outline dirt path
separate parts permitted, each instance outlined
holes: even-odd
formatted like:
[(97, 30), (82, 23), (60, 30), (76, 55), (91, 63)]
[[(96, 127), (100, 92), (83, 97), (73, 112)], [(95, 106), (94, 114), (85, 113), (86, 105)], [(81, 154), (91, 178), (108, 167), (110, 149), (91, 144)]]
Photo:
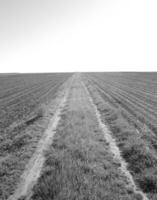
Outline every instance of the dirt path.
[(44, 152), (49, 146), (52, 143), (54, 134), (55, 134), (56, 128), (59, 122), (61, 113), (64, 108), (65, 105), (69, 94), (69, 92), (73, 78), (71, 78), (71, 79), (67, 85), (67, 88), (65, 88), (58, 101), (54, 112), (54, 106), (53, 104), (52, 113), (52, 117), (50, 120), (49, 125), (43, 136), (40, 140), (38, 144), (35, 152), (27, 165), (25, 170), (21, 177), (21, 179), (19, 185), (15, 191), (14, 194), (9, 197), (8, 200), (17, 200), (25, 196), (27, 197), (26, 200), (30, 198), (31, 194), (31, 190), (34, 185), (39, 177), (44, 163), (45, 158), (44, 157)]
[(98, 120), (92, 105), (89, 100), (88, 94), (82, 85), (79, 76), (75, 81), (70, 91), (66, 106), (58, 127), (54, 136), (53, 144), (51, 145), (47, 154), (46, 160), (42, 174), (33, 190), (32, 200), (36, 200), (40, 199), (44, 200), (51, 199), (59, 200), (68, 199), (66, 200), (80, 199), (103, 200), (101, 199), (116, 200), (120, 200), (124, 199), (131, 200), (136, 200), (140, 198), (136, 196), (128, 186), (125, 176), (119, 171), (119, 163), (115, 161), (107, 143), (104, 138), (103, 132), (99, 126)]
[(137, 194), (141, 195), (143, 200), (149, 200), (146, 195), (146, 194), (139, 190), (136, 185), (131, 174), (127, 168), (127, 164), (122, 157), (119, 149), (117, 145), (115, 140), (110, 133), (110, 132), (107, 127), (102, 121), (101, 119), (101, 115), (98, 110), (91, 97), (86, 87), (82, 81), (82, 84), (85, 90), (86, 90), (86, 94), (87, 94), (90, 101), (95, 111), (96, 116), (100, 127), (104, 134), (105, 140), (109, 143), (110, 149), (110, 150), (113, 154), (114, 155), (114, 159), (118, 160), (120, 163), (121, 164), (120, 169), (125, 176), (127, 177), (128, 183), (133, 190), (135, 194)]
[[(102, 160), (102, 156), (110, 157), (110, 159), (117, 161), (120, 165), (120, 171), (117, 166), (112, 166), (117, 179), (121, 179), (124, 190), (126, 193), (125, 182), (122, 177), (118, 173), (121, 171), (124, 176), (127, 180), (129, 188), (132, 188), (133, 192), (140, 195), (143, 200), (148, 200), (147, 196), (143, 192), (138, 190), (130, 173), (127, 169), (127, 164), (121, 156), (120, 151), (116, 144), (116, 141), (112, 137), (108, 129), (102, 121), (101, 116), (88, 91), (86, 87), (80, 78), (78, 73), (73, 79), (72, 82), (72, 86), (69, 86), (64, 93), (51, 120), (48, 128), (44, 134), (37, 147), (36, 151), (28, 164), (24, 173), (21, 178), (19, 186), (15, 192), (8, 200), (18, 200), (21, 196), (26, 196), (26, 200), (29, 200), (32, 194), (31, 190), (40, 176), (43, 165), (45, 161), (43, 154), (46, 149), (51, 145), (59, 121), (60, 121), (60, 115), (66, 104), (68, 108), (68, 120), (67, 124), (63, 119), (64, 131), (67, 135), (63, 140), (66, 144), (66, 145), (70, 144), (69, 149), (71, 149), (73, 144), (76, 149), (78, 153), (80, 149), (83, 153), (83, 157), (85, 152), (87, 153), (87, 162), (90, 160), (89, 167), (93, 164), (93, 168), (99, 171), (94, 174), (99, 176), (102, 171), (102, 177), (105, 177), (105, 173), (108, 169), (101, 168), (102, 162), (105, 162), (105, 157)], [(106, 182), (106, 179), (101, 179), (98, 181), (97, 185), (92, 186), (93, 182), (91, 181), (92, 179), (89, 174), (82, 174), (82, 180), (89, 183), (86, 184), (98, 192), (99, 188), (100, 188), (99, 184), (104, 180), (104, 186), (108, 189), (109, 195), (112, 194), (112, 184), (114, 181), (114, 176), (110, 181), (111, 187), (105, 186)], [(100, 145), (99, 141), (97, 141), (99, 134), (102, 135), (103, 134), (106, 141), (109, 145), (109, 147)], [(73, 159), (71, 166), (69, 161), (68, 163), (69, 169), (71, 173), (74, 161)], [(114, 196), (121, 195), (120, 191), (116, 190)], [(102, 185), (102, 193), (106, 192), (105, 188)], [(99, 160), (99, 164), (94, 161), (98, 159)], [(130, 200), (132, 194), (128, 194)], [(75, 181), (75, 177), (73, 177), (72, 181)], [(80, 182), (80, 185), (84, 184), (84, 182)], [(122, 199), (117, 196), (116, 199)], [(64, 163), (63, 159), (60, 161)], [(76, 161), (77, 165), (78, 163), (77, 159)], [(69, 180), (71, 185), (71, 180)], [(69, 137), (69, 133), (71, 136)], [(98, 151), (102, 151), (101, 153)]]

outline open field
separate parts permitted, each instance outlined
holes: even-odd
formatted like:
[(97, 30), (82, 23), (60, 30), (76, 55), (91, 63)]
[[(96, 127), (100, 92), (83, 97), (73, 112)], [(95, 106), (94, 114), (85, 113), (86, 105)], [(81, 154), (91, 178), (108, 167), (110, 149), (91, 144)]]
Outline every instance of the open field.
[[(116, 141), (116, 142), (120, 149), (123, 157), (128, 164), (128, 168), (132, 175), (137, 185), (137, 186), (141, 188), (143, 192), (147, 193), (150, 199), (157, 199), (157, 130), (157, 120), (156, 116), (157, 112), (156, 108), (157, 102), (157, 74), (155, 73), (98, 73), (92, 74), (86, 74), (84, 79), (92, 97), (94, 98), (105, 124), (107, 125)], [(101, 97), (98, 102), (97, 100), (98, 93)]]
[(23, 74), (21, 75), (6, 76), (0, 78), (0, 106), (1, 110), (0, 115), (0, 131), (1, 129), (0, 139), (0, 199), (7, 199), (8, 195), (14, 191), (19, 177), (24, 169), (26, 164), (32, 155), (40, 138), (41, 137), (49, 122), (48, 112), (48, 108), (51, 103), (55, 110), (55, 105), (57, 101), (58, 90), (63, 90), (62, 85), (68, 78), (71, 74)]
[(0, 104), (1, 108), (0, 121), (1, 132), (0, 137), (0, 199), (5, 200), (88, 200), (157, 200), (157, 107), (157, 73), (85, 73), (63, 74), (18, 74), (0, 77)]

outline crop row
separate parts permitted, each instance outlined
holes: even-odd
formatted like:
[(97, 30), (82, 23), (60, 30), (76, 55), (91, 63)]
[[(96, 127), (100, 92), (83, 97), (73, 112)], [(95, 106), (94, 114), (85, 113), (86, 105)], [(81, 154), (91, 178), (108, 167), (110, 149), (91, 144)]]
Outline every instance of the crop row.
[[(149, 99), (150, 96), (146, 94), (150, 92), (149, 91), (150, 83), (153, 88), (152, 91), (155, 90), (155, 77), (151, 78), (151, 76), (143, 75), (143, 80), (141, 74), (135, 73), (130, 74), (126, 73), (100, 73), (91, 74), (89, 73), (84, 75), (84, 80), (94, 100), (100, 95), (102, 100), (101, 105), (97, 106), (100, 110), (102, 118), (108, 126), (116, 140), (122, 153), (123, 158), (125, 159), (128, 164), (128, 168), (132, 174), (138, 186), (148, 195), (151, 200), (157, 198), (157, 178), (156, 174), (157, 160), (156, 152), (157, 154), (157, 131), (156, 127), (157, 122), (156, 117), (156, 108), (153, 109), (152, 101), (144, 101)], [(153, 98), (154, 104), (157, 99), (154, 94)], [(138, 92), (142, 89), (143, 88), (142, 92)]]
[[(21, 89), (16, 92), (16, 91), (11, 95), (6, 97), (6, 96), (0, 100), (0, 106), (1, 110), (0, 117), (0, 125), (1, 129), (3, 129), (7, 127), (16, 120), (20, 119), (24, 117), (34, 110), (37, 106), (46, 100), (48, 100), (48, 97), (53, 97), (55, 94), (59, 86), (67, 79), (69, 75), (64, 74), (58, 75), (41, 75), (33, 75), (33, 76), (28, 74), (23, 81), (25, 81), (25, 89), (24, 87), (24, 83), (22, 86), (21, 84)], [(17, 82), (15, 78), (15, 83), (12, 85), (16, 86)], [(23, 76), (19, 78), (23, 79)], [(27, 77), (28, 75), (28, 79), (27, 81)], [(36, 81), (33, 79), (37, 79)], [(9, 78), (12, 79), (12, 77)], [(6, 85), (6, 80), (5, 83)]]
[[(26, 164), (29, 160), (34, 152), (37, 144), (46, 128), (49, 122), (49, 115), (46, 111), (50, 101), (54, 102), (58, 92), (62, 88), (62, 84), (70, 77), (70, 74), (39, 74), (41, 75), (33, 74), (34, 75), (28, 74), (26, 75), (20, 75), (10, 76), (9, 80), (3, 78), (3, 82), (0, 78), (1, 83), (5, 84), (3, 88), (1, 87), (1, 91), (3, 91), (4, 96), (3, 96), (5, 100), (0, 103), (1, 110), (0, 117), (0, 126), (1, 130), (0, 139), (0, 181), (1, 179), (0, 188), (0, 199), (5, 200), (12, 194), (17, 186), (20, 176), (25, 168)], [(12, 90), (12, 88), (15, 92), (9, 95), (5, 95), (5, 89), (7, 94), (7, 92)], [(16, 94), (16, 83), (18, 89)], [(19, 82), (22, 83), (20, 88)]]
[[(116, 82), (113, 85), (113, 80), (111, 80), (111, 84), (109, 81), (104, 80), (104, 82), (100, 81), (101, 79), (95, 78), (93, 81), (93, 82), (100, 91), (101, 89), (104, 93), (109, 95), (111, 100), (113, 101), (118, 105), (116, 106), (122, 107), (124, 108), (140, 121), (144, 124), (156, 134), (157, 134), (157, 129), (156, 125), (157, 119), (156, 121), (157, 113), (156, 109), (155, 107), (150, 104), (152, 103), (145, 102), (143, 103), (140, 98), (136, 97), (136, 96), (131, 94), (131, 92), (130, 92), (132, 88), (131, 87), (129, 92), (129, 89), (127, 92), (121, 88), (119, 86)], [(138, 94), (138, 91), (134, 90), (135, 91), (133, 92)]]

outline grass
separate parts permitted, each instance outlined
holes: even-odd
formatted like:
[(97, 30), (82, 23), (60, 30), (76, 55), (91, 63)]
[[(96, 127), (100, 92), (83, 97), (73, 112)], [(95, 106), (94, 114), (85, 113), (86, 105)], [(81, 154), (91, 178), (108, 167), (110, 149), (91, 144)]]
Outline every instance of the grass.
[(0, 78), (0, 92), (0, 106), (1, 110), (0, 117), (0, 130), (1, 128), (0, 142), (0, 199), (5, 200), (12, 194), (17, 186), (20, 176), (25, 168), (25, 167), (35, 150), (37, 144), (48, 125), (49, 119), (51, 117), (47, 111), (50, 102), (55, 104), (57, 97), (58, 93), (57, 89), (63, 90), (63, 86), (62, 88), (61, 85), (70, 75), (58, 74), (40, 74), (36, 75), (26, 74), (24, 75), (20, 75), (5, 77)]
[(46, 106), (42, 105), (44, 106), (39, 107), (28, 117), (27, 117), (25, 121), (23, 119), (20, 124), (15, 124), (12, 127), (8, 128), (2, 138), (2, 142), (0, 146), (0, 180), (1, 178), (0, 187), (0, 197), (2, 200), (6, 200), (10, 194), (12, 194), (17, 186), (18, 181), (20, 176), (25, 168), (27, 162), (28, 162), (36, 148), (36, 146), (44, 131), (47, 127), (49, 119), (48, 119), (46, 110)]
[(118, 170), (119, 164), (113, 160), (112, 156), (109, 152), (108, 145), (104, 139), (103, 135), (97, 127), (96, 122), (90, 121), (91, 119), (90, 113), (86, 113), (85, 115), (81, 112), (67, 112), (62, 115), (62, 118), (55, 135), (53, 143), (45, 155), (46, 159), (42, 174), (37, 183), (33, 189), (33, 195), (31, 200), (61, 200), (65, 199), (72, 200), (82, 200), (86, 199), (95, 200), (95, 199), (100, 200), (104, 199), (113, 200), (139, 200), (142, 198), (133, 194), (132, 190), (126, 187), (125, 179)]
[(47, 126), (47, 122), (44, 117), (40, 118), (32, 123), (28, 125), (23, 125), (12, 130), (10, 134), (10, 138), (6, 140), (4, 140), (0, 147), (0, 157), (1, 155), (0, 164), (0, 180), (1, 178), (0, 187), (0, 197), (2, 200), (6, 200), (11, 193), (13, 193), (16, 187), (19, 178), (21, 174), (24, 169), (26, 164), (32, 155), (36, 147), (36, 145), (40, 138), (44, 130)]
[(89, 90), (101, 114), (102, 119), (108, 126), (117, 142), (117, 144), (121, 150), (121, 154), (128, 164), (128, 169), (132, 174), (136, 183), (143, 192), (147, 193), (150, 198), (154, 200), (157, 198), (157, 170), (156, 172), (157, 164), (157, 158), (154, 150), (151, 145), (154, 144), (154, 139), (146, 128), (142, 130), (140, 135), (133, 124), (128, 122), (122, 113), (120, 108), (116, 108), (110, 103), (105, 101), (99, 97), (97, 91), (92, 90), (92, 87), (89, 87)]

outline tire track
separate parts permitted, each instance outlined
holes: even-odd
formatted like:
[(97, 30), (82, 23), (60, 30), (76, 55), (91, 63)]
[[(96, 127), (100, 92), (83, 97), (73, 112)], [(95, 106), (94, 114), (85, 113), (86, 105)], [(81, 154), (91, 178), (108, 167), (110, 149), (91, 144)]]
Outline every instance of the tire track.
[(142, 199), (143, 200), (149, 200), (146, 194), (142, 192), (142, 191), (138, 189), (130, 172), (127, 168), (127, 164), (123, 158), (122, 157), (119, 149), (117, 145), (115, 140), (110, 133), (110, 132), (107, 127), (102, 121), (101, 119), (101, 115), (93, 101), (93, 100), (88, 90), (83, 82), (82, 83), (82, 84), (86, 92), (90, 102), (94, 109), (99, 125), (101, 129), (104, 134), (104, 136), (106, 140), (109, 144), (110, 150), (114, 156), (114, 159), (118, 161), (119, 161), (120, 165), (121, 163), (120, 169), (121, 171), (125, 176), (127, 178), (128, 184), (133, 190), (135, 194), (137, 194), (141, 195)]
[(61, 116), (60, 116), (66, 104), (67, 99), (69, 95), (70, 88), (73, 81), (73, 77), (70, 82), (68, 88), (64, 90), (63, 95), (59, 103), (56, 107), (55, 111), (52, 118), (50, 120), (49, 125), (43, 136), (40, 140), (38, 144), (35, 152), (27, 165), (25, 170), (20, 179), (20, 182), (18, 186), (13, 195), (12, 195), (7, 199), (10, 200), (16, 200), (20, 199), (24, 197), (27, 199), (25, 200), (29, 200), (32, 194), (31, 191), (37, 180), (40, 176), (41, 171), (45, 160), (44, 155), (44, 151), (47, 150), (53, 141), (53, 137), (56, 131), (57, 126), (60, 120)]

